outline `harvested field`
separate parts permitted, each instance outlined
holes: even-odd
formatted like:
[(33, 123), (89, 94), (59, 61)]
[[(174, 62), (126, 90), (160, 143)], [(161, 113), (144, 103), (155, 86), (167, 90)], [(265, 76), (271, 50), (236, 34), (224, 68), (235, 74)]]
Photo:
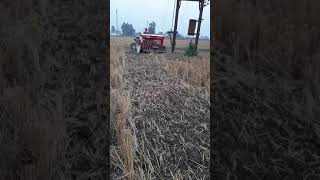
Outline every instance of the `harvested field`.
[(215, 119), (210, 122), (213, 124), (215, 134), (213, 142), (215, 148), (212, 157), (211, 164), (214, 170), (215, 177), (218, 179), (227, 179), (228, 177), (232, 179), (319, 179), (320, 165), (319, 167), (320, 129), (319, 119), (320, 115), (320, 99), (315, 94), (305, 81), (282, 77), (270, 69), (259, 64), (241, 63), (235, 60), (234, 55), (228, 53), (228, 48), (220, 48), (223, 46), (215, 46), (213, 53), (215, 78), (211, 81), (214, 88), (212, 96), (214, 103), (210, 112), (214, 115)]
[(90, 179), (100, 180), (109, 178), (108, 170), (109, 160), (107, 155), (109, 146), (109, 124), (107, 120), (109, 115), (107, 108), (109, 102), (105, 99), (109, 96), (108, 91), (109, 86), (106, 75), (106, 61), (108, 48), (101, 46), (103, 35), (106, 31), (103, 27), (105, 13), (107, 8), (97, 1), (64, 1), (26, 0), (10, 1), (6, 0), (0, 2), (0, 140), (0, 180), (31, 180), (39, 179), (43, 180)]
[[(209, 54), (208, 53), (210, 50), (210, 40), (199, 40), (198, 45), (198, 49), (200, 52), (201, 54), (204, 51), (203, 55)], [(177, 39), (176, 41), (176, 45), (175, 49), (179, 52), (179, 51), (183, 51), (188, 45), (190, 41), (190, 39)], [(167, 47), (170, 49), (171, 48), (170, 39), (168, 38), (166, 38), (165, 45)], [(193, 41), (194, 43), (194, 40)]]
[[(130, 100), (130, 109), (126, 117), (126, 125), (123, 129), (127, 129), (132, 133), (129, 139), (131, 146), (127, 148), (125, 152), (120, 150), (120, 141), (115, 138), (112, 140), (113, 144), (111, 148), (113, 172), (112, 178), (126, 176), (131, 179), (209, 179), (209, 92), (209, 57), (209, 53), (205, 56), (201, 56), (195, 59), (183, 57), (182, 53), (168, 54), (137, 54), (130, 50), (128, 40), (124, 38), (111, 38), (111, 46), (117, 46), (125, 56), (122, 78), (123, 86), (120, 93), (126, 94)], [(128, 172), (120, 159), (130, 152), (133, 163), (133, 172)], [(195, 71), (202, 71), (201, 75), (196, 75)], [(113, 118), (111, 123), (115, 124), (117, 119)], [(117, 68), (111, 69), (111, 74), (116, 71)], [(119, 129), (113, 129), (113, 131), (119, 131)], [(203, 65), (196, 68), (196, 65)], [(113, 57), (112, 50), (111, 57)]]
[(215, 32), (213, 53), (214, 77), (212, 83), (214, 90), (211, 95), (214, 103), (211, 113), (215, 115), (215, 121), (211, 121), (215, 134), (213, 147), (215, 147), (211, 162), (217, 179), (319, 179), (320, 175), (320, 150), (320, 126), (319, 119), (320, 115), (319, 56), (319, 22), (314, 21), (318, 16), (316, 12), (319, 7), (319, 1), (310, 1), (266, 0), (260, 1), (244, 0), (240, 1), (228, 0), (220, 0), (214, 5), (213, 32)]

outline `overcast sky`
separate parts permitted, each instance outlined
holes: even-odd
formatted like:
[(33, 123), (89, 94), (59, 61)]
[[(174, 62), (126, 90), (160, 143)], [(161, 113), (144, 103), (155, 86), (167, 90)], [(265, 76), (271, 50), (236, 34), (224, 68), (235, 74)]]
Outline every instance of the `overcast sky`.
[[(156, 24), (156, 32), (165, 32), (173, 28), (172, 22), (174, 9), (174, 5), (177, 0), (126, 0), (122, 1), (118, 0), (110, 0), (110, 23), (116, 27), (116, 8), (118, 11), (118, 26), (121, 31), (122, 22), (127, 22), (130, 24), (132, 24), (136, 32), (142, 32), (147, 25), (147, 22), (150, 23), (155, 20)], [(199, 8), (198, 2), (194, 2), (182, 1), (179, 13), (178, 30), (179, 33), (185, 36), (187, 35), (189, 19), (197, 19), (199, 15)], [(201, 26), (200, 35), (202, 35), (210, 37), (210, 5), (204, 7), (203, 15), (203, 19)]]

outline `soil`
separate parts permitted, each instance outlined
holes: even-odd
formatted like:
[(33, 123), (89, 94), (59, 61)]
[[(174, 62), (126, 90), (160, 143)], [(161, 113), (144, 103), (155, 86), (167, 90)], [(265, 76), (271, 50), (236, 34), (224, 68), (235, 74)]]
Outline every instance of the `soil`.
[[(90, 177), (94, 179), (104, 179), (109, 176), (107, 169), (109, 165), (109, 160), (107, 154), (109, 147), (109, 123), (107, 120), (109, 115), (108, 108), (109, 84), (106, 67), (107, 51), (108, 47), (103, 46), (103, 33), (104, 17), (106, 13), (106, 7), (97, 2), (76, 1), (58, 1), (52, 3), (45, 22), (44, 27), (46, 30), (43, 36), (42, 47), (42, 52), (44, 61), (43, 64), (54, 62), (56, 66), (52, 68), (52, 72), (48, 72), (48, 81), (46, 84), (46, 88), (53, 92), (60, 92), (63, 94), (64, 116), (67, 126), (67, 149), (62, 169), (66, 177), (71, 177), (74, 179)], [(77, 125), (70, 122), (78, 122)]]
[(200, 88), (195, 87), (187, 84), (181, 79), (168, 75), (164, 70), (159, 61), (161, 55), (151, 54), (138, 54), (128, 49), (126, 51), (127, 56), (125, 68), (125, 78), (126, 82), (125, 86), (130, 95), (132, 105), (129, 119), (133, 124), (138, 142), (138, 153), (137, 151), (138, 160), (136, 164), (142, 167), (147, 166), (146, 162), (143, 158), (143, 154), (149, 154), (150, 159), (152, 164), (157, 168), (155, 176), (159, 178), (169, 179), (171, 177), (170, 170), (174, 175), (179, 171), (186, 178), (188, 176), (193, 179), (201, 178), (202, 179), (209, 179), (209, 114), (209, 100), (205, 98), (204, 91)]
[[(7, 111), (5, 118), (0, 117), (0, 122), (7, 122), (11, 124), (1, 123), (0, 129), (11, 129), (0, 134), (11, 135), (16, 138), (8, 138), (10, 143), (1, 141), (0, 146), (6, 148), (4, 152), (10, 152), (7, 159), (1, 158), (0, 179), (40, 179), (108, 179), (109, 175), (108, 169), (109, 163), (109, 108), (109, 81), (107, 71), (108, 65), (107, 60), (109, 47), (102, 45), (108, 31), (104, 26), (108, 13), (107, 1), (103, 4), (97, 1), (73, 0), (66, 1), (59, 0), (57, 1), (19, 1), (18, 5), (6, 1), (0, 3), (1, 9), (8, 6), (8, 11), (2, 11), (8, 17), (13, 17), (6, 21), (9, 27), (14, 27), (18, 29), (11, 30), (14, 37), (9, 33), (1, 33), (1, 37), (8, 42), (8, 46), (12, 51), (12, 55), (13, 69), (8, 68), (9, 78), (3, 79), (4, 73), (0, 72), (0, 91), (4, 90), (2, 81), (6, 81), (5, 91), (9, 93), (8, 102), (1, 101), (0, 112)], [(15, 86), (12, 93), (18, 97), (11, 98), (10, 91), (11, 86)], [(18, 100), (20, 91), (24, 91), (21, 96), (21, 100)], [(1, 48), (6, 46), (1, 40)], [(47, 7), (43, 12), (41, 7)], [(20, 68), (15, 68), (15, 62)], [(4, 92), (0, 92), (1, 99)], [(9, 34), (9, 38), (3, 36)]]
[(305, 98), (306, 87), (304, 82), (297, 80), (284, 78), (277, 75), (271, 71), (260, 66), (252, 67), (235, 61), (224, 48), (218, 46), (214, 48), (214, 78), (212, 81), (212, 111), (211, 127), (215, 134), (212, 139), (213, 143), (211, 164), (213, 169), (213, 175), (219, 179), (318, 179), (320, 171), (319, 165), (320, 161), (320, 125), (316, 115), (313, 116), (306, 113), (307, 104)]

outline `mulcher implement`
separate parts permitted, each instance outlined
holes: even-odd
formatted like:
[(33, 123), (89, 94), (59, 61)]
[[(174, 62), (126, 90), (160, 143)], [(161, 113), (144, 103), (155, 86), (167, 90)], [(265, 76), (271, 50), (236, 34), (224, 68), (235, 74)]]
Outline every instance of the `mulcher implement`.
[(152, 52), (157, 53), (162, 53), (166, 52), (166, 47), (163, 45), (164, 41), (164, 35), (146, 34), (140, 34), (140, 35), (134, 38), (135, 43), (132, 43), (130, 47), (138, 53), (142, 53), (144, 52), (148, 53)]

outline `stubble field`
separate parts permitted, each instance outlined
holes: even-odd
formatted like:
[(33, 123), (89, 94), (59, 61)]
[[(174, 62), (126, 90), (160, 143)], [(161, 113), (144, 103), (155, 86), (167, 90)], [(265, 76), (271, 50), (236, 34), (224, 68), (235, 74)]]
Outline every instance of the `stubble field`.
[[(199, 47), (207, 48), (208, 51), (201, 51), (198, 57), (191, 58), (183, 56), (183, 51), (178, 49), (188, 46), (186, 41), (177, 41), (177, 49), (176, 53), (152, 54), (138, 54), (130, 49), (131, 38), (111, 38), (110, 42), (111, 46), (110, 52), (111, 60), (111, 116), (112, 142), (111, 151), (112, 179), (123, 177), (130, 179), (209, 179), (209, 106), (209, 41), (200, 41)], [(166, 45), (169, 51), (170, 46)]]

